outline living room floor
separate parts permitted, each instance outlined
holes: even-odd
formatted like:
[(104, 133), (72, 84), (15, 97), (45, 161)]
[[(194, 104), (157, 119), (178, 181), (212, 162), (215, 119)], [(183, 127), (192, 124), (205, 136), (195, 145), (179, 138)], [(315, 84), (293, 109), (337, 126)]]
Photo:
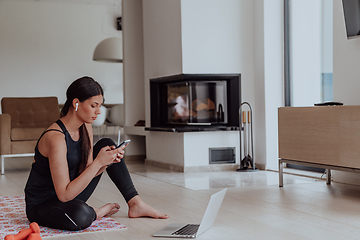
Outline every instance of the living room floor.
[[(88, 203), (96, 207), (100, 207), (108, 202), (118, 202), (121, 206), (120, 211), (111, 217), (125, 225), (127, 229), (69, 235), (49, 238), (58, 239), (90, 240), (95, 239), (155, 239), (151, 234), (172, 222), (182, 222), (199, 223), (205, 210), (211, 195), (223, 188), (228, 188), (225, 198), (213, 227), (198, 237), (198, 239), (332, 239), (358, 239), (360, 232), (360, 187), (336, 183), (329, 186), (317, 176), (307, 177), (291, 174), (284, 174), (284, 188), (278, 188), (278, 173), (270, 171), (246, 172), (215, 172), (181, 173), (173, 172), (159, 168), (145, 166), (143, 162), (129, 162), (127, 164), (135, 185), (143, 200), (160, 211), (171, 216), (166, 220), (158, 220), (147, 218), (131, 219), (127, 217), (127, 205), (118, 191), (107, 175), (103, 176), (98, 187)], [(31, 159), (27, 158), (5, 159), (5, 175), (0, 176), (0, 196), (22, 195), (24, 186), (30, 169)]]

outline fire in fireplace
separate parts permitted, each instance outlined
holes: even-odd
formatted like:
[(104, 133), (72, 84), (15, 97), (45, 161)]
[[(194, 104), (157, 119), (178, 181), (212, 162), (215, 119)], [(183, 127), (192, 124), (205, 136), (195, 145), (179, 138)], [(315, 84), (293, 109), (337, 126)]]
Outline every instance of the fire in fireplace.
[(223, 112), (227, 110), (226, 93), (226, 81), (211, 81), (193, 82), (185, 81), (187, 82), (173, 83), (166, 84), (167, 95), (167, 111), (168, 115), (166, 121), (167, 124), (187, 124), (185, 125), (201, 123), (227, 123), (227, 116), (226, 119)]
[(186, 131), (217, 130), (231, 130), (236, 129), (239, 125), (239, 118), (238, 111), (240, 104), (240, 74), (179, 74), (165, 77), (150, 79), (151, 119), (151, 128), (146, 130), (177, 131), (181, 132)]

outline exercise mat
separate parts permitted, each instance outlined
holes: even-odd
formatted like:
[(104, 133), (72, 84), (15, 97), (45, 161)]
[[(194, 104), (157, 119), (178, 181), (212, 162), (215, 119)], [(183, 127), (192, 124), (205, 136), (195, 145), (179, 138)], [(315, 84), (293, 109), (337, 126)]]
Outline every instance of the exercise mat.
[[(25, 228), (29, 228), (30, 223), (27, 218), (25, 212), (25, 204), (24, 195), (19, 196), (10, 196), (0, 197), (0, 239), (3, 239), (6, 235), (13, 234), (17, 234), (21, 230)], [(77, 231), (70, 231), (54, 229), (46, 227), (40, 227), (40, 236), (43, 237), (58, 235), (76, 234), (109, 230), (124, 229), (127, 227), (117, 222), (113, 219), (109, 217), (104, 217), (93, 222), (91, 226), (83, 230)]]

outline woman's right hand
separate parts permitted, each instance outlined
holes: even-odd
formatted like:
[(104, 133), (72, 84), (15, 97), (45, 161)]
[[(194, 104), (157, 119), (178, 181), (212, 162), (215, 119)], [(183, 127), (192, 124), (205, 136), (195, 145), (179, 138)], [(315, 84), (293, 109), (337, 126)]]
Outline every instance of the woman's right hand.
[(106, 166), (111, 164), (114, 163), (120, 162), (123, 157), (124, 153), (124, 151), (122, 147), (118, 148), (115, 148), (115, 146), (104, 146), (99, 152), (96, 158), (96, 159), (101, 165), (102, 166)]

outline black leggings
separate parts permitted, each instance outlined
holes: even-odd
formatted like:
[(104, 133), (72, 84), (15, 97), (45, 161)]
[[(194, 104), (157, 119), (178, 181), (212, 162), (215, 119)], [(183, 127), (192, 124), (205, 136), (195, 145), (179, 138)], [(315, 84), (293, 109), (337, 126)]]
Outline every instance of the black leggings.
[[(28, 219), (32, 222), (37, 222), (39, 225), (58, 229), (74, 231), (84, 229), (90, 226), (97, 217), (94, 209), (85, 203), (93, 193), (100, 180), (102, 173), (99, 176), (95, 177), (83, 191), (73, 200), (66, 202), (61, 202), (56, 196), (36, 206), (27, 208), (26, 211)], [(124, 160), (123, 159), (118, 163), (113, 164), (106, 169), (109, 176), (121, 193), (127, 202), (138, 194), (134, 186)], [(94, 160), (102, 147), (115, 145), (114, 140), (107, 138), (105, 138), (98, 141), (93, 148)]]

